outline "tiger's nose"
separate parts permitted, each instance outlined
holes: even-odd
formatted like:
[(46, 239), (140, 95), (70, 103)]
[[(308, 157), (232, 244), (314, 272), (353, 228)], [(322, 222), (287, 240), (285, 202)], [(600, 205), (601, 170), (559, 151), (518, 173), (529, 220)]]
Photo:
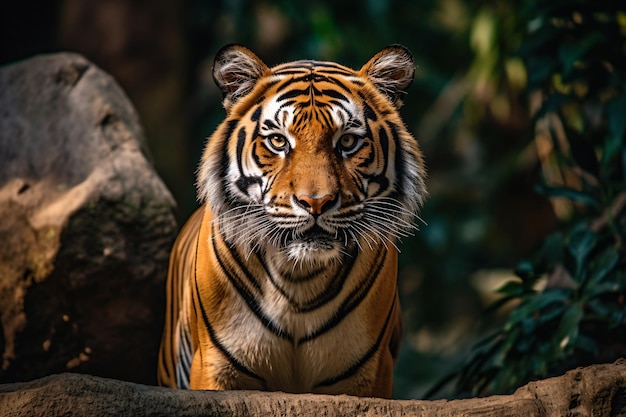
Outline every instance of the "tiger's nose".
[(315, 196), (303, 195), (297, 197), (296, 200), (299, 205), (307, 210), (310, 214), (315, 215), (319, 215), (329, 210), (334, 204), (336, 200), (335, 196), (329, 194), (319, 197)]

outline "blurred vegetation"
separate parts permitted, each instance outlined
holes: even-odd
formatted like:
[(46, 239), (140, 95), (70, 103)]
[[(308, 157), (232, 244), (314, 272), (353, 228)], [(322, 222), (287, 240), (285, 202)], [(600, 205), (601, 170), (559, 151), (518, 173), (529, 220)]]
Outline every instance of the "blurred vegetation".
[[(213, 54), (226, 43), (239, 42), (256, 51), (269, 65), (300, 58), (334, 60), (357, 69), (382, 47), (398, 42), (412, 50), (418, 71), (401, 112), (407, 125), (419, 141), (426, 157), (431, 195), (421, 215), (428, 225), (401, 245), (400, 283), (406, 334), (396, 374), (396, 397), (423, 398), (429, 389), (437, 398), (508, 391), (529, 379), (549, 375), (577, 365), (623, 354), (624, 298), (623, 208), (624, 162), (624, 16), (616, 1), (452, 0), (367, 0), (360, 3), (345, 1), (155, 0), (151, 2), (116, 0), (41, 0), (41, 9), (24, 2), (8, 2), (2, 8), (2, 63), (38, 53), (68, 49), (80, 52), (115, 76), (138, 108), (157, 168), (179, 203), (181, 223), (195, 207), (193, 178), (204, 140), (224, 116), (219, 93), (210, 76)], [(482, 312), (496, 300), (489, 316)], [(475, 340), (488, 336), (483, 343), (472, 347)]]
[(535, 129), (534, 141), (537, 146), (543, 174), (536, 191), (551, 198), (556, 212), (563, 221), (558, 231), (547, 236), (540, 248), (514, 270), (519, 278), (508, 282), (497, 291), (504, 296), (490, 307), (491, 312), (511, 302), (517, 304), (497, 331), (475, 346), (471, 356), (454, 376), (458, 376), (456, 392), (478, 395), (510, 392), (530, 380), (558, 374), (577, 366), (600, 362), (609, 362), (626, 354), (626, 251), (624, 245), (626, 234), (626, 149), (624, 145), (626, 126), (626, 5), (608, 1), (528, 1), (525, 13), (527, 32), (517, 53), (523, 59), (528, 71), (528, 90)]

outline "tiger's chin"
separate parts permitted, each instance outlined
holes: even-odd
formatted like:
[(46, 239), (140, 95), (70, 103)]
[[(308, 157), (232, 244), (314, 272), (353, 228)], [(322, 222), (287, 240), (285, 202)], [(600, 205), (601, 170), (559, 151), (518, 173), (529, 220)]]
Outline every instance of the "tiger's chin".
[(309, 233), (281, 241), (280, 244), (266, 246), (265, 253), (273, 265), (284, 274), (293, 275), (293, 273), (306, 273), (311, 270), (317, 270), (328, 267), (338, 262), (343, 262), (343, 258), (347, 251), (344, 243), (326, 234)]
[(296, 265), (306, 266), (308, 265), (317, 267), (340, 260), (343, 248), (339, 241), (327, 238), (304, 238), (291, 241), (287, 244), (283, 250), (288, 261)]

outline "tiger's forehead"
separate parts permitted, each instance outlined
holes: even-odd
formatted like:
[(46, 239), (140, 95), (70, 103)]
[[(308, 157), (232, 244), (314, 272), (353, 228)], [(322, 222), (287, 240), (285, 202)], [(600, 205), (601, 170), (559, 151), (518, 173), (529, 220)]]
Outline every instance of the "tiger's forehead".
[(280, 65), (271, 70), (270, 81), (262, 102), (260, 111), (261, 119), (261, 132), (266, 134), (271, 131), (288, 130), (295, 134), (303, 130), (323, 132), (330, 132), (362, 125), (358, 120), (363, 119), (363, 112), (359, 104), (358, 91), (363, 81), (354, 70), (335, 63), (308, 60), (298, 61)]
[(273, 75), (283, 75), (316, 74), (331, 76), (357, 77), (357, 72), (352, 69), (337, 63), (326, 61), (304, 60), (301, 60), (277, 65), (270, 70)]

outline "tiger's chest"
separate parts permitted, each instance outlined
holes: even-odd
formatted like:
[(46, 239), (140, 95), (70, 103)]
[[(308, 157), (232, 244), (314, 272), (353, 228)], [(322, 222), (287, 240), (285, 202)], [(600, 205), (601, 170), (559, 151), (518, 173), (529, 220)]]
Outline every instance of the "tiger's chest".
[(192, 285), (194, 328), (195, 352), (191, 370), (191, 388), (252, 389), (299, 392), (368, 394), (360, 387), (374, 384), (382, 357), (388, 349), (396, 304), (397, 253), (383, 246), (356, 250), (334, 265), (327, 264), (306, 270), (304, 274), (290, 274), (291, 268), (281, 268), (284, 264), (256, 255), (248, 257), (237, 248), (217, 239), (209, 239), (207, 228), (201, 230), (199, 241), (210, 243), (198, 246), (198, 256)]
[(231, 330), (224, 342), (225, 347), (247, 368), (257, 376), (257, 387), (254, 383), (250, 388), (291, 392), (322, 392), (330, 380), (343, 373), (354, 362), (367, 351), (370, 338), (367, 323), (358, 310), (334, 323), (338, 308), (331, 303), (318, 311), (297, 314), (290, 306), (275, 301), (263, 309), (275, 327), (270, 326), (259, 319), (257, 315), (240, 303), (236, 306), (238, 311), (229, 321), (228, 326)]
[(386, 326), (385, 317), (395, 298), (395, 286), (392, 291), (385, 291), (386, 280), (381, 275), (386, 255), (360, 261), (349, 271), (310, 277), (307, 281), (290, 282), (269, 276), (253, 285), (243, 274), (237, 278), (226, 276), (222, 283), (227, 295), (223, 297), (222, 311), (227, 308), (230, 313), (221, 315), (219, 327), (224, 330), (215, 336), (214, 344), (219, 344), (224, 352), (213, 359), (221, 364), (215, 370), (229, 376), (236, 371), (241, 377), (235, 388), (272, 390), (291, 392), (314, 392), (325, 393), (344, 392), (342, 381), (350, 377), (352, 386), (375, 375), (376, 358), (372, 358)]

